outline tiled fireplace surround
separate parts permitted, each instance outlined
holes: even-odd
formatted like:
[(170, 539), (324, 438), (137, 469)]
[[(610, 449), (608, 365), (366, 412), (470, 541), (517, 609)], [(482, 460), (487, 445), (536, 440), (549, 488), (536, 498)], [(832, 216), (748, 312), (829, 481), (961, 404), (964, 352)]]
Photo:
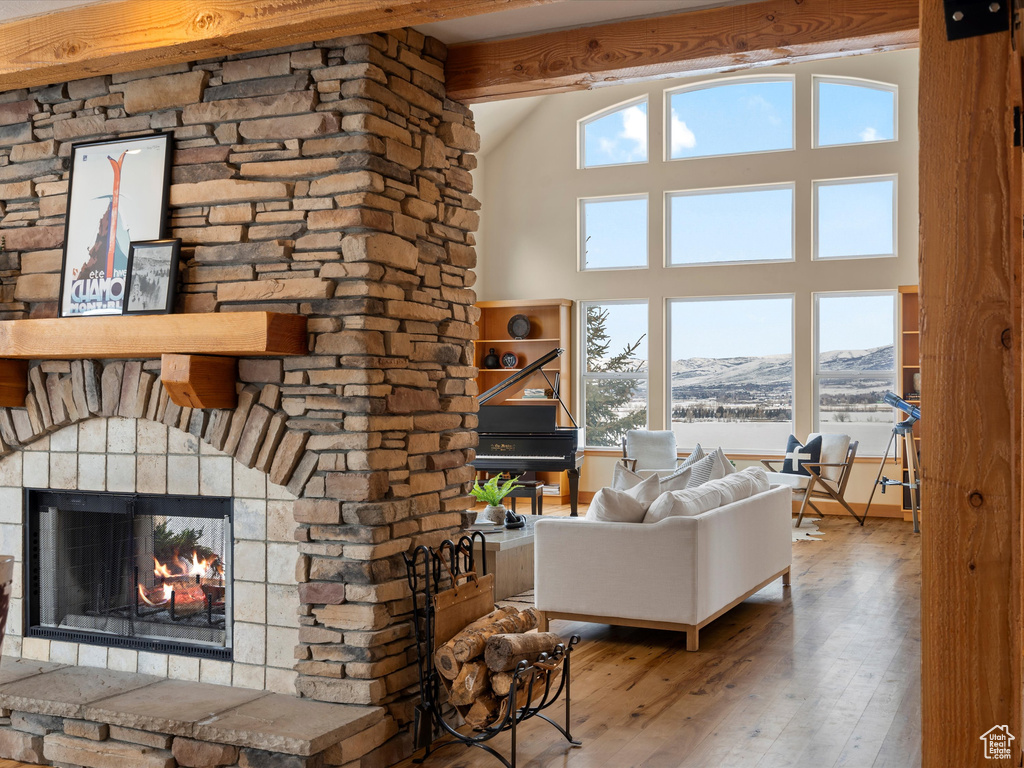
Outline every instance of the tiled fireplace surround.
[[(407, 754), (416, 680), (402, 552), (450, 537), (461, 524), (475, 436), (472, 358), (476, 209), (471, 176), (479, 143), (468, 110), (444, 98), (444, 46), (411, 30), (400, 30), (0, 94), (0, 229), (6, 249), (0, 256), (0, 320), (55, 315), (72, 143), (164, 130), (175, 134), (168, 234), (183, 239), (180, 313), (263, 310), (308, 316), (309, 355), (239, 361), (239, 407), (227, 411), (192, 410), (169, 403), (154, 360), (33, 360), (25, 408), (0, 409), (0, 550), (22, 556), (23, 487), (233, 496), (235, 592), (233, 663), (22, 638), (20, 577), (4, 647), (5, 669), (0, 674), (0, 746), (0, 756), (69, 765), (155, 765), (386, 766)], [(90, 722), (85, 700), (50, 707), (9, 688), (28, 672), (67, 676), (71, 668), (119, 691), (163, 678), (190, 682), (199, 697), (212, 697), (204, 683), (348, 705), (346, 711), (309, 710), (309, 718), (347, 724), (302, 743), (185, 726), (160, 728), (133, 721), (135, 738), (119, 723)]]

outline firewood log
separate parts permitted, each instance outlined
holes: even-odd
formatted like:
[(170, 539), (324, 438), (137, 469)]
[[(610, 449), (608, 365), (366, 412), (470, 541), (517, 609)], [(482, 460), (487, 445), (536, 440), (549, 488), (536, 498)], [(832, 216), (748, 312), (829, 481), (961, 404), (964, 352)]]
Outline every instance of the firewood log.
[(476, 700), (464, 718), (469, 725), (478, 728), (482, 727), (492, 722), (498, 709), (498, 701), (493, 695), (485, 694)]
[(485, 665), (481, 660), (464, 664), (458, 676), (453, 682), (449, 700), (455, 706), (467, 706), (472, 704), (481, 696), (489, 691), (489, 673)]
[(496, 672), (491, 674), (490, 681), (492, 689), (495, 695), (499, 696), (503, 696), (507, 695), (511, 687), (514, 675), (510, 672)]
[(535, 662), (542, 653), (551, 653), (562, 640), (557, 633), (545, 633), (511, 634), (494, 634), (487, 639), (484, 657), (487, 666), (493, 672), (504, 672), (514, 669), (520, 661)]
[(456, 660), (464, 663), (483, 654), (488, 638), (496, 634), (507, 634), (527, 632), (537, 626), (538, 617), (535, 609), (531, 608), (526, 611), (514, 613), (498, 620), (478, 626), (471, 625), (454, 637), (451, 642)]
[(436, 668), (443, 677), (449, 680), (454, 680), (458, 675), (462, 666), (455, 658), (453, 649), (450, 642), (444, 644), (435, 651), (434, 659)]

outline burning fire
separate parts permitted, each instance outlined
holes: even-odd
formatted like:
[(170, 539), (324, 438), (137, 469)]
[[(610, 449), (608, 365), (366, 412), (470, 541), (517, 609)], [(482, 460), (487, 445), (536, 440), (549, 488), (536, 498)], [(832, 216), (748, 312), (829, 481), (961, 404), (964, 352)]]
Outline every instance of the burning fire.
[[(175, 562), (166, 564), (154, 557), (154, 575), (163, 582), (151, 588), (146, 588), (141, 583), (138, 587), (139, 596), (145, 604), (155, 607), (167, 607), (170, 603), (173, 595), (175, 613), (186, 615), (204, 610), (207, 602), (207, 593), (202, 586), (207, 583), (213, 590), (222, 589), (223, 584), (220, 578), (224, 570), (216, 555), (206, 559), (200, 559), (197, 552), (193, 551), (191, 559), (176, 556)], [(170, 565), (177, 570), (172, 572)]]

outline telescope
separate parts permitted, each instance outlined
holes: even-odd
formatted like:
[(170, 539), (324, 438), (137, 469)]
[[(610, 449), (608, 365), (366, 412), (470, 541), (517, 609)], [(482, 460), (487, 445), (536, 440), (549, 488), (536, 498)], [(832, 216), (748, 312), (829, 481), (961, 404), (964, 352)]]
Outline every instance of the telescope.
[(921, 413), (920, 408), (912, 404), (901, 398), (892, 392), (887, 392), (883, 398), (885, 403), (904, 412), (910, 416), (912, 421), (908, 420), (911, 425), (921, 418)]

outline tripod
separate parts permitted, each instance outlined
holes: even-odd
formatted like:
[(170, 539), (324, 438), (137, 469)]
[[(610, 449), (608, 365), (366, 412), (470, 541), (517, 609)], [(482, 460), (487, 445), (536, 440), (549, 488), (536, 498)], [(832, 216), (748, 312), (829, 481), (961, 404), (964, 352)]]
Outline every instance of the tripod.
[[(865, 509), (865, 516), (873, 498), (877, 486), (881, 485), (883, 495), (887, 486), (898, 486), (909, 489), (913, 522), (913, 529), (915, 533), (920, 533), (919, 520), (920, 471), (919, 467), (920, 457), (913, 437), (913, 427), (920, 416), (913, 416), (897, 424), (893, 428), (891, 437), (881, 462), (874, 486)], [(898, 440), (902, 440), (902, 449), (907, 459), (907, 480), (894, 480), (882, 475), (890, 451)]]

